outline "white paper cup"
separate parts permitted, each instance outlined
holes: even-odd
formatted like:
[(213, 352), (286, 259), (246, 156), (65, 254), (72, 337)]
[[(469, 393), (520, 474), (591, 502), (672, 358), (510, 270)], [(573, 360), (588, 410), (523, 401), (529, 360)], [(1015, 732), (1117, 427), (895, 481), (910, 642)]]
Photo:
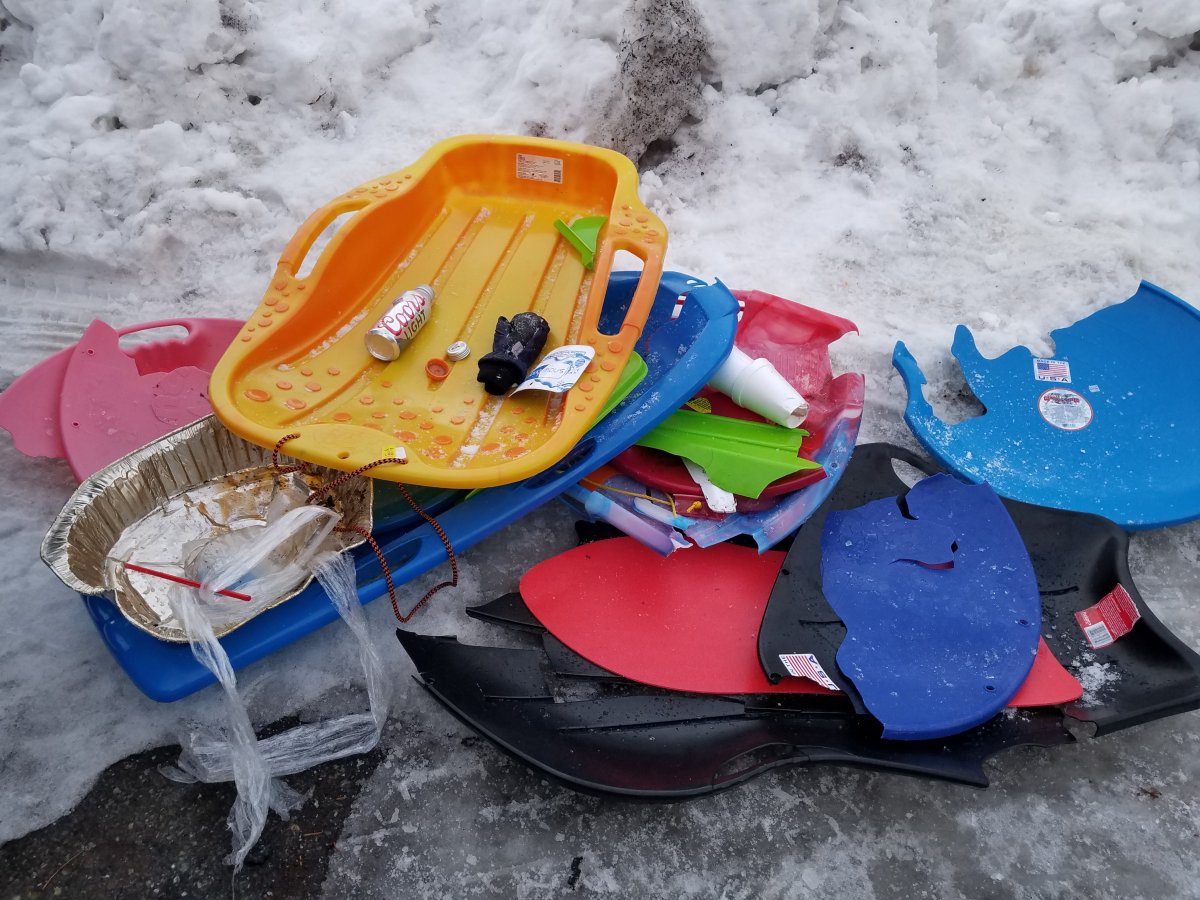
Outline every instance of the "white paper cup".
[(808, 403), (765, 358), (752, 359), (736, 346), (726, 361), (709, 382), (709, 386), (727, 395), (738, 405), (787, 428), (800, 427), (808, 413)]

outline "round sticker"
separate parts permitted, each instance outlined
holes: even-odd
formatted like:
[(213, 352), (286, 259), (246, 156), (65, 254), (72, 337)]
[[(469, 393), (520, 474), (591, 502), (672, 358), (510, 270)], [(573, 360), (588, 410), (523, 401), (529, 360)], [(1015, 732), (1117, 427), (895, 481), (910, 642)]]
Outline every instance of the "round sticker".
[(1045, 391), (1039, 398), (1038, 403), (1039, 412), (1045, 421), (1052, 426), (1067, 431), (1077, 431), (1085, 428), (1091, 423), (1093, 416), (1093, 409), (1086, 399), (1080, 394), (1072, 390), (1059, 388)]

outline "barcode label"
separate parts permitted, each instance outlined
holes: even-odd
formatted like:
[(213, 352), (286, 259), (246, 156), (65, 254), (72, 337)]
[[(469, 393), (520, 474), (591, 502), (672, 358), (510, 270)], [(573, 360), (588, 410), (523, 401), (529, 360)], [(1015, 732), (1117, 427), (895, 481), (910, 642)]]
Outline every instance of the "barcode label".
[(1076, 619), (1092, 649), (1100, 649), (1108, 646), (1129, 632), (1140, 619), (1140, 613), (1130, 594), (1122, 585), (1118, 584), (1094, 606), (1075, 613)]
[(1085, 635), (1089, 643), (1093, 649), (1103, 648), (1115, 642), (1111, 634), (1106, 624), (1102, 622), (1098, 622), (1085, 628)]
[(539, 181), (557, 184), (562, 184), (563, 178), (563, 159), (522, 153), (516, 153), (516, 175), (518, 179)]

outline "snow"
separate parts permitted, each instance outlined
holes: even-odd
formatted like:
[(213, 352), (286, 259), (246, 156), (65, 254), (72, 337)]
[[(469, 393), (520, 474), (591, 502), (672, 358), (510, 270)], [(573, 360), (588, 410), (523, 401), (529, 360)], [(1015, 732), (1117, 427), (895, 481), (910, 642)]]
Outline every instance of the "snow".
[[(927, 366), (934, 407), (959, 418), (971, 409), (947, 350), (956, 323), (970, 325), (987, 356), (1019, 343), (1048, 356), (1049, 331), (1132, 294), (1142, 277), (1196, 303), (1200, 298), (1200, 8), (1192, 1), (934, 3), (917, 0), (788, 2), (515, 0), (505, 3), (354, 0), (0, 0), (0, 386), (78, 335), (94, 316), (119, 324), (186, 315), (248, 316), (288, 238), (307, 214), (347, 188), (406, 164), (443, 136), (480, 132), (528, 133), (610, 144), (641, 161), (642, 195), (670, 229), (669, 267), (797, 299), (857, 321), (862, 333), (834, 346), (835, 367), (868, 373), (863, 439), (914, 443), (900, 419), (904, 392), (888, 361), (897, 337)], [(132, 752), (174, 739), (189, 720), (218, 721), (215, 691), (164, 707), (141, 697), (110, 660), (78, 602), (36, 559), (39, 540), (72, 486), (64, 463), (24, 459), (2, 435), (0, 532), (10, 588), (0, 599), (6, 623), (0, 658), (0, 842), (50, 822), (76, 802), (104, 767)], [(702, 808), (748, 829), (755, 813), (783, 827), (773, 801), (817, 786), (819, 853), (763, 872), (764, 896), (788, 896), (799, 883), (832, 896), (860, 893), (874, 877), (869, 861), (929, 839), (919, 823), (871, 823), (867, 813), (843, 834), (825, 824), (864, 785), (902, 805), (923, 796), (907, 782), (828, 770), (803, 780), (762, 779)], [(1076, 831), (1055, 831), (1064, 809), (1117, 823), (1137, 821), (1131, 800), (1110, 808), (1090, 797), (1020, 811), (1041, 779), (1068, 793), (1079, 785), (1045, 761), (1035, 776), (1004, 763), (999, 778), (1018, 784), (969, 827), (957, 821), (958, 789), (935, 789), (933, 813), (950, 834), (924, 879), (966, 862), (956, 850), (999, 828), (1037, 824), (1019, 839), (1024, 852), (1053, 846), (1030, 870), (1050, 873)], [(355, 676), (353, 641), (330, 628), (244, 673), (256, 722), (322, 706)], [(1200, 642), (1195, 524), (1136, 537), (1134, 575), (1159, 615), (1194, 647)], [(1197, 718), (1189, 714), (1068, 757), (1098, 779), (1133, 779), (1145, 755), (1167, 769), (1194, 770)], [(464, 586), (417, 618), (423, 631), (476, 634), (460, 607), (514, 587), (520, 567), (495, 543), (466, 555)], [(661, 839), (676, 853), (693, 825), (682, 810), (661, 830), (648, 812), (608, 817), (636, 866), (652, 867)], [(615, 853), (592, 845), (583, 874), (597, 892), (633, 893)], [(560, 515), (509, 536), (530, 562), (568, 544)], [(1168, 891), (1188, 891), (1196, 863), (1149, 853), (1137, 858)], [(542, 787), (528, 801), (575, 847), (578, 822), (557, 812), (579, 804)], [(453, 729), (442, 709), (406, 688), (398, 721)], [(406, 683), (409, 665), (392, 643), (386, 603), (368, 609), (386, 661)], [(675, 878), (640, 873), (645, 890), (702, 891), (683, 854)], [(718, 848), (720, 830), (703, 829), (716, 877), (746, 857)], [(380, 838), (397, 867), (435, 865), (437, 857), (400, 853), (390, 830)], [(455, 766), (480, 768), (479, 750), (453, 757), (439, 780), (453, 789)], [(419, 795), (421, 772), (401, 755), (392, 771)], [(1020, 875), (1000, 857), (976, 863), (1000, 879)], [(532, 867), (521, 891), (534, 895), (550, 871)], [(478, 859), (491, 860), (500, 845), (464, 840)], [(1193, 802), (1174, 813), (1195, 824)], [(870, 842), (857, 857), (838, 847)]]
[(1072, 669), (1083, 688), (1083, 695), (1079, 703), (1084, 707), (1097, 705), (1106, 687), (1120, 681), (1120, 675), (1108, 664), (1097, 661), (1089, 661), (1085, 664), (1079, 660), (1074, 660)]

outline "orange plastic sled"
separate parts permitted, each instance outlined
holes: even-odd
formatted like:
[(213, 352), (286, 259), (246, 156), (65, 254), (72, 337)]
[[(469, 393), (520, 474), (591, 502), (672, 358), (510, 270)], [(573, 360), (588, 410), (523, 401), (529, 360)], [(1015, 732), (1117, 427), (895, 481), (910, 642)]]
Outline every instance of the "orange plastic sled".
[[(555, 464), (580, 440), (613, 390), (649, 313), (660, 277), (667, 236), (663, 224), (638, 201), (636, 167), (614, 151), (558, 141), (504, 136), (468, 136), (442, 141), (409, 167), (349, 191), (309, 217), (285, 248), (264, 299), (213, 372), (209, 395), (216, 414), (233, 433), (266, 447), (295, 432), (285, 447), (288, 455), (347, 472), (402, 450), (408, 463), (377, 466), (371, 476), (405, 483), (458, 488), (488, 487), (524, 479)], [(537, 312), (551, 324), (545, 351), (567, 344), (591, 344), (596, 356), (577, 384), (565, 395), (531, 391), (508, 397), (490, 397), (476, 380), (478, 359), (491, 350), (496, 320), (525, 311)], [(367, 354), (363, 338), (398, 295), (425, 283), (436, 292), (430, 319), (395, 361), (386, 364)], [(607, 335), (597, 328), (615, 251), (627, 250), (644, 261), (641, 278), (619, 330)], [(596, 215), (606, 216), (592, 272), (553, 224)], [(447, 362), (449, 376), (435, 381), (425, 371), (429, 360), (444, 360), (448, 345), (465, 340), (472, 353), (465, 361)], [(317, 237), (338, 217), (348, 213), (308, 276), (296, 274)]]

